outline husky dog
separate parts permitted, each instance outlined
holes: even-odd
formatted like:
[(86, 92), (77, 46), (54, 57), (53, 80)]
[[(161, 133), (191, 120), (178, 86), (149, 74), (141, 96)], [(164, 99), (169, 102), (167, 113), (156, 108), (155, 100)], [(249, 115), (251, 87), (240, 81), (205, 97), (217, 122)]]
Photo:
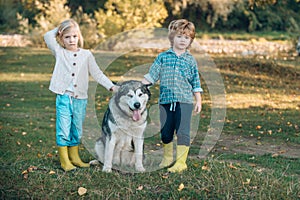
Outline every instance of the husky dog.
[[(114, 94), (110, 100), (108, 108), (104, 115), (102, 123), (102, 136), (97, 141), (95, 145), (95, 149), (97, 157), (97, 160), (104, 164), (102, 171), (107, 172), (111, 172), (113, 164), (120, 165), (135, 166), (135, 169), (140, 172), (145, 171), (143, 164), (143, 141), (144, 143), (143, 133), (147, 124), (147, 110), (146, 105), (150, 97), (149, 85), (145, 85), (138, 81), (131, 80), (124, 82), (120, 85), (119, 90)], [(90, 164), (94, 164), (92, 160)]]

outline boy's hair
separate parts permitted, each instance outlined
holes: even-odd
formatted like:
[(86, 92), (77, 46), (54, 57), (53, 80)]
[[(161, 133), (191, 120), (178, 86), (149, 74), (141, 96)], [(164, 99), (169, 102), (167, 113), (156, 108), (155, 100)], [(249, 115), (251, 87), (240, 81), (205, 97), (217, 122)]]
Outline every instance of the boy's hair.
[(191, 41), (189, 46), (189, 48), (192, 43), (195, 37), (195, 27), (193, 23), (185, 19), (180, 19), (178, 20), (174, 20), (170, 22), (168, 29), (169, 30), (168, 37), (172, 47), (173, 47), (174, 39), (175, 35), (177, 34), (181, 34), (189, 36), (191, 39)]
[(73, 19), (70, 19), (66, 20), (62, 22), (61, 23), (58, 28), (57, 37), (59, 42), (63, 47), (62, 37), (65, 31), (67, 31), (72, 28), (74, 28), (78, 33), (78, 37), (79, 47), (83, 47), (83, 43), (84, 43), (83, 37), (80, 30), (78, 23), (74, 20)]

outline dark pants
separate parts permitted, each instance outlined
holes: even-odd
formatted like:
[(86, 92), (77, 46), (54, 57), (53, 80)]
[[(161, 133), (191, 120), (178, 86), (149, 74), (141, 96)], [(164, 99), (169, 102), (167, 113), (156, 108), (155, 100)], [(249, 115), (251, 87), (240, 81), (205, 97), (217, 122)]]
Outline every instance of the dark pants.
[(160, 113), (161, 135), (161, 139), (164, 144), (167, 144), (173, 141), (173, 139), (175, 131), (176, 131), (177, 137), (177, 145), (181, 145), (190, 146), (190, 130), (191, 116), (193, 108), (193, 104), (179, 103), (175, 103), (177, 104), (160, 104), (159, 109), (160, 107)]

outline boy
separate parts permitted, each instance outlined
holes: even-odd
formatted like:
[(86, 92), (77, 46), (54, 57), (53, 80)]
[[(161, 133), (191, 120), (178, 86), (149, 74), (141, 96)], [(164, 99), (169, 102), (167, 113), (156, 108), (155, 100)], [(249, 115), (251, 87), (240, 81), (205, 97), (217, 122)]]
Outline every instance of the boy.
[(162, 162), (160, 163), (160, 167), (167, 167), (173, 163), (173, 141), (174, 131), (176, 131), (177, 136), (176, 161), (174, 165), (167, 170), (170, 172), (180, 172), (187, 169), (186, 161), (190, 145), (190, 130), (191, 116), (193, 108), (193, 96), (195, 96), (196, 102), (194, 110), (196, 113), (200, 113), (201, 109), (201, 94), (203, 91), (200, 84), (200, 80), (196, 61), (188, 50), (195, 37), (195, 28), (193, 23), (183, 19), (179, 19), (171, 22), (168, 28), (169, 32), (168, 37), (172, 47), (166, 51), (159, 54), (150, 68), (149, 73), (145, 75), (142, 82), (146, 84), (151, 83), (153, 84), (159, 80), (160, 80), (160, 95), (159, 100), (161, 132), (161, 139), (163, 143), (164, 152)]

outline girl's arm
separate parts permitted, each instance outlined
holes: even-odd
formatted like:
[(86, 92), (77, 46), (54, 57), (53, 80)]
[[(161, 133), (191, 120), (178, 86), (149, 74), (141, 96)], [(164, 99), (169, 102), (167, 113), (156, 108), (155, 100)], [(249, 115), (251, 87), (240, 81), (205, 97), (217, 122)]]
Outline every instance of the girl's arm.
[(58, 48), (60, 46), (56, 39), (57, 31), (58, 33), (58, 29), (57, 27), (55, 28), (54, 29), (49, 31), (44, 35), (44, 39), (47, 46), (52, 52), (54, 55), (56, 48)]

